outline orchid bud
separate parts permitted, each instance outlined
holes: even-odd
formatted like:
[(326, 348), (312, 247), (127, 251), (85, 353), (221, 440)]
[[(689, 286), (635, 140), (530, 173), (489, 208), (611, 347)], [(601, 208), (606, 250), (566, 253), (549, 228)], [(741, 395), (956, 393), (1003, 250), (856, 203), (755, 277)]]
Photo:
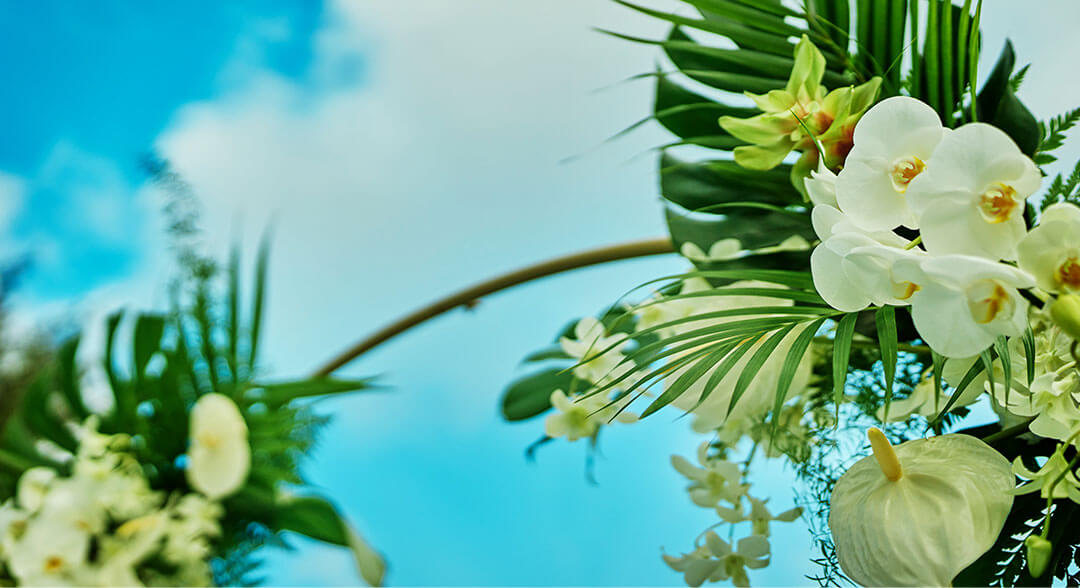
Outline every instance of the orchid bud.
[(1025, 541), (1028, 567), (1032, 577), (1036, 578), (1040, 577), (1046, 572), (1053, 549), (1052, 543), (1044, 537), (1037, 535), (1031, 535)]
[(1064, 332), (1074, 339), (1080, 340), (1080, 295), (1066, 294), (1058, 297), (1050, 306), (1050, 315), (1056, 325)]
[(873, 454), (857, 462), (838, 481), (831, 496), (829, 523), (841, 568), (853, 581), (866, 586), (949, 586), (956, 575), (977, 559), (994, 544), (1012, 506), (1014, 479), (1008, 460), (979, 439), (964, 434), (951, 434), (909, 441), (893, 447), (880, 430), (872, 428), (868, 431)]

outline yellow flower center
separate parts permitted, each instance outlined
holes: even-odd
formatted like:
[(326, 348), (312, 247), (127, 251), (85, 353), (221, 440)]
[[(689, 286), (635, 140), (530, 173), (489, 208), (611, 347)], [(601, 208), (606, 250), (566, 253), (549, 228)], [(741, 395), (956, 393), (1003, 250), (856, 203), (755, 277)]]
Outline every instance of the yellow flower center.
[(222, 439), (220, 435), (209, 432), (203, 432), (196, 437), (198, 443), (203, 446), (210, 449), (215, 449), (222, 445)]
[(1075, 291), (1080, 290), (1080, 261), (1075, 257), (1068, 257), (1054, 272), (1054, 277), (1056, 282), (1063, 287), (1069, 290)]
[(910, 156), (898, 159), (893, 164), (890, 171), (890, 176), (894, 189), (901, 194), (905, 193), (910, 183), (920, 174), (924, 171), (926, 166), (924, 162), (917, 157)]
[(983, 280), (972, 287), (968, 292), (969, 307), (976, 322), (983, 324), (990, 323), (1003, 313), (1007, 316), (1011, 316), (1015, 310), (1015, 304), (1006, 288), (994, 280)]
[(917, 284), (909, 281), (905, 281), (901, 282), (897, 282), (893, 284), (893, 295), (900, 300), (906, 300), (908, 299), (921, 289)]
[(53, 555), (44, 560), (43, 571), (50, 574), (58, 572), (64, 567), (64, 561), (61, 557)]
[(1001, 223), (1010, 219), (1015, 211), (1020, 210), (1019, 203), (1016, 198), (1016, 190), (1008, 185), (999, 183), (982, 194), (979, 201), (979, 209), (983, 217), (988, 223), (995, 224)]

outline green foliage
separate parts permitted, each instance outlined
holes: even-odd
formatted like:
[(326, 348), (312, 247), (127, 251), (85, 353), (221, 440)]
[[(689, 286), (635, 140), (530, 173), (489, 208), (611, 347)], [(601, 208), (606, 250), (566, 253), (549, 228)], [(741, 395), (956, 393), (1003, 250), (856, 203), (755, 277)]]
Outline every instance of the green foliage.
[(994, 125), (1006, 132), (1016, 143), (1023, 153), (1033, 157), (1040, 145), (1040, 131), (1038, 123), (1033, 115), (1020, 101), (1011, 86), (1010, 81), (1015, 64), (1015, 54), (1011, 42), (1007, 41), (997, 62), (979, 93), (976, 101), (979, 120)]
[(1049, 153), (1063, 146), (1066, 136), (1066, 132), (1075, 126), (1080, 120), (1080, 107), (1073, 110), (1054, 117), (1048, 121), (1039, 122), (1039, 134), (1040, 138), (1039, 145), (1035, 158), (1036, 164), (1045, 165), (1053, 162), (1058, 159)]
[(1041, 202), (1040, 209), (1044, 212), (1050, 205), (1061, 203), (1068, 203), (1080, 205), (1080, 162), (1079, 160), (1067, 178), (1060, 174), (1055, 176)]

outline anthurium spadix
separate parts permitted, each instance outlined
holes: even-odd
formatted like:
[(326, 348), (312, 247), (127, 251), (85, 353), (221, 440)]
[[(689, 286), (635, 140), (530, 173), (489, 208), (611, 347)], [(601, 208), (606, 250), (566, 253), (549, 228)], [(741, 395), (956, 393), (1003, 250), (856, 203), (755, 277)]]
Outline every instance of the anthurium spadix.
[(838, 481), (831, 496), (829, 523), (841, 567), (848, 577), (863, 586), (949, 586), (956, 575), (972, 563), (993, 545), (1012, 507), (1014, 477), (1008, 460), (979, 439), (964, 434), (951, 434), (909, 441), (893, 447), (879, 429), (870, 429), (869, 434), (873, 454), (857, 462)]
[(1022, 270), (983, 258), (964, 255), (944, 255), (940, 256), (926, 256), (916, 260), (905, 259), (897, 262), (893, 270), (896, 279), (912, 283), (915, 291), (910, 298), (912, 316), (919, 335), (934, 350), (946, 357), (963, 358), (977, 355), (991, 345), (1000, 336), (1017, 337), (1026, 329), (1028, 303), (1018, 292), (1017, 288), (1031, 288), (1034, 284), (1033, 278)]
[(1018, 245), (1026, 233), (1024, 214), (1026, 199), (1040, 187), (1041, 174), (1031, 159), (1024, 155), (1008, 135), (996, 127), (982, 123), (969, 123), (945, 135), (932, 155), (932, 162), (908, 190), (907, 199), (916, 217), (926, 250), (935, 255), (962, 254), (985, 257), (993, 260), (1016, 259)]
[(844, 168), (837, 178), (836, 195), (839, 206), (856, 224), (868, 230), (890, 230), (902, 225), (912, 228), (918, 228), (917, 220), (908, 205), (907, 192), (916, 179), (925, 172), (932, 154), (946, 132), (935, 110), (921, 101), (906, 97), (894, 97), (882, 101), (867, 111), (854, 130), (853, 147), (847, 157)]
[(1043, 212), (1038, 226), (1031, 230), (1021, 241), (1018, 247), (1018, 265), (1033, 275), (1039, 287), (1048, 292), (1080, 294), (1080, 207), (1069, 203), (1059, 203), (1049, 207)]

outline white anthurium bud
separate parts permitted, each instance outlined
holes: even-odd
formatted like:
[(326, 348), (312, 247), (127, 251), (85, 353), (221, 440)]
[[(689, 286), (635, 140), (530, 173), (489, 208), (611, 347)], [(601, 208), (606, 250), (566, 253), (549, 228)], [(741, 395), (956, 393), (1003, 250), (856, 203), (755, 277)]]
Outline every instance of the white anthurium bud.
[(904, 305), (917, 288), (911, 282), (896, 279), (892, 268), (899, 259), (917, 260), (925, 254), (920, 250), (907, 249), (909, 242), (890, 231), (866, 231), (859, 228), (847, 215), (832, 207), (821, 205), (812, 210), (813, 225), (822, 242), (811, 254), (811, 271), (817, 291), (830, 306), (846, 312), (855, 312), (873, 304)]
[(911, 228), (918, 228), (916, 218), (909, 207), (907, 196), (908, 189), (927, 169), (930, 158), (946, 133), (935, 110), (921, 101), (906, 97), (893, 97), (882, 101), (867, 111), (855, 128), (853, 138), (854, 144), (836, 181), (836, 198), (840, 209), (866, 230), (890, 230), (902, 225)]
[(1080, 294), (1080, 207), (1069, 203), (1060, 203), (1048, 207), (1042, 214), (1039, 224), (1022, 239), (1018, 247), (1018, 258), (1019, 266), (1033, 275), (1039, 287), (1048, 292)]
[(1008, 460), (979, 439), (961, 433), (908, 441), (893, 448), (880, 430), (871, 428), (868, 434), (874, 454), (855, 463), (838, 481), (831, 496), (829, 523), (841, 568), (850, 579), (864, 586), (949, 586), (956, 575), (977, 559), (994, 544), (1012, 507), (1014, 477)]
[(916, 214), (925, 247), (932, 255), (963, 254), (993, 259), (1016, 259), (1018, 245), (1027, 232), (1024, 216), (1026, 201), (1040, 186), (1042, 176), (1035, 164), (1023, 154), (1007, 134), (993, 126), (982, 123), (969, 123), (946, 135), (933, 153), (933, 163), (911, 185), (907, 195), (911, 208)]
[(246, 422), (235, 403), (229, 397), (219, 394), (205, 394), (194, 404), (190, 417), (190, 442), (186, 475), (192, 487), (212, 499), (221, 499), (233, 494), (242, 487), (247, 478), (251, 463), (251, 453)]
[(1017, 288), (1031, 288), (1034, 284), (1033, 278), (1021, 270), (983, 258), (963, 255), (948, 255), (898, 261), (894, 268), (896, 279), (913, 283), (917, 289), (910, 298), (912, 316), (919, 335), (933, 349), (948, 358), (963, 358), (977, 355), (989, 346), (1000, 336), (1012, 337), (1020, 335), (1027, 326), (1028, 303), (1019, 293)]

